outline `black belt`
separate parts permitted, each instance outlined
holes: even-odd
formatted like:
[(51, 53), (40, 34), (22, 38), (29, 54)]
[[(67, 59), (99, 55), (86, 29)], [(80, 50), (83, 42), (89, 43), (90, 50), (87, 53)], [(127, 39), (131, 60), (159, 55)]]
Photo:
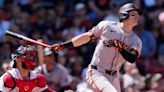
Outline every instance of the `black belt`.
[[(105, 72), (110, 75), (116, 75), (117, 73), (117, 71), (115, 70), (106, 70), (105, 68)], [(97, 70), (97, 66), (93, 65), (91, 65), (91, 68)]]

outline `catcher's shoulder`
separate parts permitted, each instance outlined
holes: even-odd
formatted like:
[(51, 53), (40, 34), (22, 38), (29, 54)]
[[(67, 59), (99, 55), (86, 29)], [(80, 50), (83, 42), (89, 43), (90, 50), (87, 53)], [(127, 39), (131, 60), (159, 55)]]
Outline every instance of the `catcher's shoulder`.
[(37, 74), (38, 82), (38, 86), (40, 87), (44, 87), (46, 84), (46, 79), (44, 75), (40, 73)]
[(13, 88), (15, 85), (15, 81), (13, 77), (10, 73), (5, 73), (3, 77), (4, 86), (9, 88)]

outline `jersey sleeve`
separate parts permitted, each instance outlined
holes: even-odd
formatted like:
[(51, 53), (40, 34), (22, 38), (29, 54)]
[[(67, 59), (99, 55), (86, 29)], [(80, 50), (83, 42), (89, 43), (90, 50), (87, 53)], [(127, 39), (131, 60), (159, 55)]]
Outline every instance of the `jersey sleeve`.
[(133, 43), (131, 47), (129, 47), (137, 51), (138, 53), (138, 58), (140, 56), (142, 48), (142, 43), (141, 39), (137, 36), (136, 37), (133, 41)]
[(90, 30), (93, 34), (95, 36), (93, 37), (99, 38), (100, 37), (102, 33), (105, 28), (109, 23), (108, 21), (102, 21), (99, 23)]

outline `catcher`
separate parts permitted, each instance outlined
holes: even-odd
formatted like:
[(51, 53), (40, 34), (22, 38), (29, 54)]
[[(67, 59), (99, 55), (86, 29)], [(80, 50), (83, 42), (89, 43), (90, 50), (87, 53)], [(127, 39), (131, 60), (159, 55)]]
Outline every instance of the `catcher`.
[(57, 92), (55, 91), (54, 91), (47, 86), (45, 77), (41, 74), (38, 74), (34, 71), (33, 71), (35, 67), (37, 64), (37, 52), (34, 46), (28, 45), (26, 46), (21, 46), (16, 49), (12, 54), (12, 60), (11, 62), (12, 68), (13, 69), (9, 70), (0, 77), (0, 92)]

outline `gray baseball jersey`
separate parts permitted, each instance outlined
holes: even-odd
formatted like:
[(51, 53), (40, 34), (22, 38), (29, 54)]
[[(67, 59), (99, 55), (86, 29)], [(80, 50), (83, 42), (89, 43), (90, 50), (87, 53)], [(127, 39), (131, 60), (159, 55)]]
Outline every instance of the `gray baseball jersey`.
[[(97, 26), (93, 27), (91, 31), (93, 34), (98, 40), (98, 42), (92, 59), (91, 64), (87, 72), (86, 80), (89, 86), (90, 85), (94, 91), (95, 92), (120, 92), (120, 83), (118, 73), (118, 71), (116, 75), (111, 75), (106, 72), (108, 70), (114, 70), (119, 71), (120, 68), (122, 64), (126, 61), (118, 51), (113, 47), (112, 46), (112, 42), (115, 40), (121, 41), (124, 43), (123, 48), (130, 49), (134, 49), (140, 54), (142, 46), (142, 43), (140, 39), (133, 31), (130, 33), (125, 33), (121, 28), (120, 23), (113, 22), (109, 21), (101, 21)], [(93, 65), (98, 67), (96, 68), (91, 68)]]
[(139, 37), (132, 31), (132, 32), (128, 34), (123, 31), (120, 26), (120, 23), (113, 22), (107, 21), (101, 21), (97, 26), (93, 27), (91, 31), (92, 31), (95, 37), (99, 39), (92, 59), (91, 64), (100, 66), (104, 68), (105, 69), (119, 70), (121, 66), (125, 61), (125, 60), (119, 52), (115, 50), (112, 46), (110, 46), (112, 40), (121, 40), (126, 45), (123, 45), (127, 48), (132, 48), (138, 51), (139, 55), (140, 54), (142, 46), (142, 43)]
[(44, 75), (47, 80), (47, 84), (52, 88), (56, 90), (58, 90), (60, 88), (67, 86), (69, 86), (72, 81), (72, 79), (71, 75), (70, 75), (68, 70), (63, 66), (60, 64), (55, 64), (55, 68), (52, 70), (54, 71), (48, 72), (45, 64), (44, 64), (40, 66), (38, 66), (37, 70), (38, 70)]

